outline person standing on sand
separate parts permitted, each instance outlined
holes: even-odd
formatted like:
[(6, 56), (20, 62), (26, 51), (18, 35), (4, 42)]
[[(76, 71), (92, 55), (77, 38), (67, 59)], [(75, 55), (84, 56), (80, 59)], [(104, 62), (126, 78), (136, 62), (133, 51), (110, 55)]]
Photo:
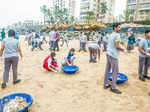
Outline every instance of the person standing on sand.
[(63, 35), (62, 33), (62, 42), (61, 46), (62, 48), (65, 42), (67, 47), (68, 47), (68, 40), (67, 33), (65, 31)]
[(51, 31), (50, 34), (50, 38), (49, 42), (50, 46), (50, 50), (54, 50), (54, 46), (56, 33), (55, 31)]
[(2, 87), (3, 89), (6, 88), (6, 84), (8, 83), (9, 75), (10, 68), (12, 65), (13, 75), (13, 84), (16, 84), (20, 82), (21, 80), (17, 78), (18, 63), (19, 59), (19, 54), (22, 60), (22, 56), (23, 57), (22, 53), (19, 43), (20, 42), (16, 39), (15, 38), (15, 31), (13, 30), (9, 30), (8, 33), (8, 38), (5, 38), (2, 42), (0, 53), (0, 56), (2, 56), (4, 51), (4, 68), (3, 79)]
[(130, 32), (130, 36), (128, 38), (128, 42), (127, 49), (130, 54), (131, 50), (135, 49), (134, 48), (134, 44), (136, 43), (134, 34), (132, 33), (134, 32)]
[(80, 47), (79, 52), (83, 50), (85, 53), (86, 51), (86, 49), (87, 37), (83, 31), (80, 37)]
[(145, 37), (141, 39), (141, 41), (139, 43), (139, 48), (138, 46), (139, 54), (139, 66), (138, 70), (139, 80), (144, 81), (146, 80), (144, 79), (150, 79), (150, 76), (146, 75), (148, 74), (148, 69), (150, 65), (150, 30), (146, 30), (145, 33)]
[(1, 41), (2, 39), (2, 42), (5, 37), (5, 29), (3, 27), (1, 34)]
[(58, 52), (59, 50), (59, 45), (60, 35), (57, 31), (56, 33), (54, 45), (54, 51), (56, 51), (56, 48)]
[[(124, 51), (124, 49), (120, 47), (120, 44), (121, 40), (119, 32), (120, 32), (120, 25), (118, 24), (114, 24), (113, 27), (114, 32), (111, 35), (108, 41), (107, 52), (107, 62), (105, 72), (104, 85), (104, 89), (106, 89), (110, 87), (111, 92), (118, 94), (122, 94), (120, 93), (122, 92), (117, 89), (116, 88), (116, 84), (119, 70), (118, 65), (118, 60), (120, 52), (120, 51)], [(113, 79), (112, 82), (112, 85), (109, 85), (109, 73), (112, 68)]]
[(46, 36), (46, 32), (43, 32), (42, 43), (45, 42), (47, 44)]
[(105, 32), (103, 37), (103, 41), (104, 51), (103, 49), (104, 52), (107, 51), (108, 39), (107, 32)]

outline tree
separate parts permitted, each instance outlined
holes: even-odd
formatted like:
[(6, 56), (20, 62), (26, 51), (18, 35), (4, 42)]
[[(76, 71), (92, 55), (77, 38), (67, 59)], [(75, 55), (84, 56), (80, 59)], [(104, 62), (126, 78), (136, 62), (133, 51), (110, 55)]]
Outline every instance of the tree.
[(102, 19), (104, 19), (106, 14), (108, 10), (107, 3), (105, 2), (101, 2), (103, 3), (100, 3), (99, 9), (100, 13), (98, 14), (102, 15)]
[(134, 10), (132, 9), (129, 9), (125, 10), (123, 15), (121, 15), (121, 19), (122, 18), (126, 21), (124, 22), (128, 22), (130, 19), (130, 15), (133, 14)]
[(91, 20), (95, 19), (95, 13), (92, 11), (87, 11), (86, 14), (87, 16), (84, 18), (86, 19), (88, 24), (90, 24)]
[(47, 11), (47, 7), (48, 6), (44, 5), (40, 7), (40, 9), (44, 16), (44, 23), (45, 25)]

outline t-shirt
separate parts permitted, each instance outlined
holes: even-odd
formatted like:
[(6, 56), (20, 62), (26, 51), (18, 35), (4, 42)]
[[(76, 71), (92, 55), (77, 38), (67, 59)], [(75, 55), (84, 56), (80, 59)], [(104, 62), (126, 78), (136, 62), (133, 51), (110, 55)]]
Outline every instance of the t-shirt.
[(5, 36), (5, 32), (3, 30), (1, 33), (1, 37), (4, 38)]
[(52, 31), (51, 33), (50, 31), (50, 41), (55, 41), (56, 32)]
[(135, 37), (133, 36), (129, 36), (128, 41), (129, 44), (134, 44), (135, 42)]
[(16, 39), (19, 40), (19, 33), (16, 33)]
[(19, 41), (13, 37), (7, 37), (9, 38), (5, 38), (2, 42), (4, 45), (4, 58), (17, 57), (19, 56), (18, 49)]
[(106, 43), (108, 43), (108, 36), (106, 34), (103, 38), (103, 41)]
[(89, 44), (89, 48), (97, 49), (101, 49), (100, 48), (96, 41), (93, 41), (93, 42)]
[[(54, 68), (55, 68), (52, 64), (52, 60), (51, 56), (48, 60), (48, 66), (50, 66)], [(54, 59), (55, 62), (58, 62), (56, 61), (58, 60)]]
[(81, 35), (80, 40), (80, 42), (85, 43), (87, 42), (87, 36), (85, 35)]
[(37, 33), (36, 32), (35, 37), (36, 39), (40, 39), (40, 35)]
[[(150, 40), (147, 40), (146, 37), (144, 39), (143, 37), (139, 43), (139, 47), (143, 47), (142, 48), (146, 53), (149, 47), (150, 49)], [(142, 54), (139, 50), (139, 56), (142, 57), (146, 57), (146, 55)]]
[(121, 42), (120, 34), (115, 32), (113, 32), (108, 40), (107, 53), (108, 55), (114, 57), (112, 58), (118, 59), (119, 57), (120, 52), (116, 47), (116, 43), (117, 41)]

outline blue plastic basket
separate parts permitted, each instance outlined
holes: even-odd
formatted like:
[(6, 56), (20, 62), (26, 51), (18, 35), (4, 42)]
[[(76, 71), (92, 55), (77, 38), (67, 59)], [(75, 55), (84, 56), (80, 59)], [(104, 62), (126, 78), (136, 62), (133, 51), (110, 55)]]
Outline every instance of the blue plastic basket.
[[(128, 81), (128, 77), (124, 74), (120, 73), (118, 73), (117, 83), (123, 83), (127, 81)], [(112, 72), (110, 72), (109, 75), (109, 80), (112, 81)]]
[(63, 66), (62, 69), (63, 72), (67, 74), (73, 74), (77, 72), (78, 70), (79, 72), (79, 67), (75, 66)]
[(11, 99), (15, 99), (15, 97), (19, 96), (17, 97), (21, 97), (27, 100), (25, 101), (30, 104), (26, 107), (16, 112), (24, 112), (30, 108), (33, 102), (33, 99), (31, 95), (23, 93), (14, 93), (16, 94), (12, 94), (3, 98), (2, 101), (2, 105), (4, 109), (4, 104), (6, 103), (6, 99), (8, 103)]
[(0, 112), (4, 112), (3, 111), (2, 99), (0, 99)]

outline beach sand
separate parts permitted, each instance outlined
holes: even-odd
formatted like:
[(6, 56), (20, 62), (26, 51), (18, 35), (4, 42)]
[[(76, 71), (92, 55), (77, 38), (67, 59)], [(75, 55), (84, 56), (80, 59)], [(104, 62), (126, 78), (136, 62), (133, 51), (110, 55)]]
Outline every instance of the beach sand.
[[(19, 75), (18, 77), (22, 79), (21, 83), (17, 85), (12, 85), (12, 70), (10, 73), (10, 79), (7, 88), (3, 90), (0, 87), (0, 97), (1, 97), (17, 92), (23, 92), (33, 95), (34, 102), (31, 108), (31, 112), (121, 112), (150, 112), (149, 108), (150, 104), (150, 98), (147, 93), (150, 92), (150, 81), (143, 82), (139, 81), (137, 73), (138, 69), (138, 59), (137, 48), (131, 54), (125, 53), (121, 53), (119, 60), (119, 68), (120, 72), (125, 74), (129, 77), (129, 81), (116, 87), (123, 92), (121, 95), (117, 95), (109, 91), (109, 89), (105, 90), (103, 89), (104, 73), (106, 62), (106, 53), (102, 53), (101, 58), (99, 62), (95, 64), (89, 63), (89, 53), (78, 52), (79, 44), (76, 40), (69, 43), (69, 49), (65, 45), (62, 49), (60, 46), (60, 52), (56, 52), (59, 65), (60, 69), (60, 63), (63, 58), (71, 47), (73, 47), (77, 49), (76, 55), (76, 59), (75, 64), (80, 67), (80, 71), (74, 75), (67, 75), (62, 72), (56, 73), (48, 72), (42, 68), (42, 64), (45, 57), (47, 57), (50, 53), (46, 44), (44, 44), (44, 51), (35, 50), (34, 52), (31, 52), (31, 48), (28, 48), (22, 40), (21, 43), (24, 59), (19, 62)], [(3, 58), (0, 61), (0, 83), (2, 80), (3, 68), (4, 64), (3, 63)]]

